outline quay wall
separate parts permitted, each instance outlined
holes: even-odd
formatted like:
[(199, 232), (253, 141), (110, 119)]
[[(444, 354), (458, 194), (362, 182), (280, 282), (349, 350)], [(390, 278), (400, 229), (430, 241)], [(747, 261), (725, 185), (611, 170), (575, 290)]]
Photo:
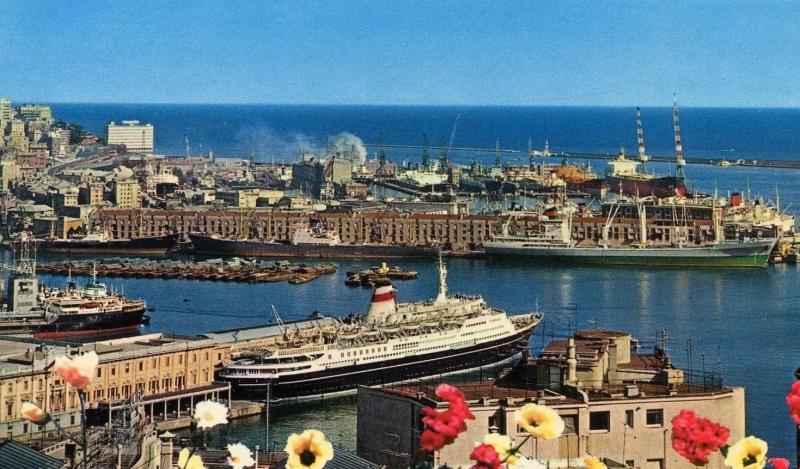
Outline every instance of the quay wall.
[[(539, 224), (536, 214), (516, 215), (510, 220), (508, 215), (469, 215), (415, 214), (391, 212), (334, 213), (311, 213), (295, 211), (181, 210), (132, 210), (106, 209), (95, 213), (96, 222), (114, 238), (123, 239), (157, 235), (167, 230), (182, 233), (185, 240), (187, 232), (195, 231), (227, 237), (245, 237), (253, 239), (288, 241), (295, 230), (308, 227), (312, 220), (321, 222), (326, 230), (336, 233), (346, 244), (381, 243), (407, 245), (426, 244), (436, 242), (447, 245), (454, 251), (473, 249), (493, 234), (500, 232), (503, 224), (508, 222), (511, 233), (534, 232)], [(648, 223), (648, 238), (654, 243), (699, 242), (713, 239), (713, 226), (710, 220), (695, 220), (690, 227), (677, 227), (668, 222)], [(572, 232), (575, 240), (586, 245), (599, 242), (606, 217), (586, 217), (574, 218)], [(640, 228), (638, 218), (617, 217), (612, 222), (609, 232), (610, 244), (626, 245), (637, 241)]]

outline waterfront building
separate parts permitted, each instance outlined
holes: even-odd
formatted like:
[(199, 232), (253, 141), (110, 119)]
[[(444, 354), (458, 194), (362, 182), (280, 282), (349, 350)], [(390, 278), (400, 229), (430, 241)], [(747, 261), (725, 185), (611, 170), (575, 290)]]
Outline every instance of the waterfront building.
[[(424, 430), (422, 407), (432, 406), (440, 410), (447, 403), (433, 393), (438, 383), (401, 384), (383, 389), (361, 387), (358, 392), (357, 455), (391, 469), (400, 469), (422, 460), (454, 467), (471, 465), (468, 457), (474, 445), (491, 432), (507, 435), (518, 444), (525, 440), (527, 432), (515, 424), (514, 412), (528, 403), (545, 405), (555, 410), (565, 422), (565, 431), (560, 437), (550, 440), (530, 438), (520, 448), (524, 455), (541, 460), (560, 460), (573, 467), (580, 466), (584, 457), (589, 454), (622, 462), (627, 466), (645, 469), (694, 469), (693, 465), (673, 450), (670, 440), (671, 419), (684, 409), (693, 409), (697, 414), (727, 426), (731, 432), (729, 441), (736, 441), (745, 435), (744, 389), (723, 387), (719, 376), (705, 373), (693, 375), (674, 368), (661, 347), (656, 347), (651, 354), (630, 353), (631, 337), (627, 334), (610, 331), (593, 330), (580, 332), (567, 340), (553, 341), (543, 350), (538, 360), (522, 364), (499, 380), (457, 383), (443, 379), (463, 391), (476, 420), (467, 422), (468, 429), (452, 444), (432, 453), (426, 453), (419, 448), (420, 435)], [(712, 458), (721, 458), (711, 464), (722, 465), (721, 455), (716, 454)], [(392, 414), (391, 420), (381, 417)]]
[(128, 152), (152, 154), (154, 145), (154, 130), (152, 124), (140, 124), (138, 120), (123, 120), (119, 126), (115, 122), (111, 122), (106, 126), (107, 145), (126, 145)]
[(28, 340), (3, 340), (0, 347), (4, 354), (0, 358), (0, 426), (17, 439), (38, 438), (44, 429), (52, 433), (52, 426), (42, 429), (22, 418), (20, 414), (21, 404), (27, 401), (33, 402), (54, 416), (62, 426), (69, 428), (79, 425), (80, 404), (75, 389), (65, 383), (51, 368), (56, 356), (95, 351), (99, 357), (99, 366), (91, 385), (85, 389), (87, 406), (95, 422), (102, 424), (127, 400), (134, 399), (140, 402), (151, 420), (164, 419), (171, 405), (179, 404), (182, 412), (194, 396), (218, 395), (229, 392), (229, 386), (214, 385), (214, 367), (229, 359), (230, 346), (217, 344), (211, 339), (169, 336), (158, 333), (142, 336), (89, 343), (76, 348), (65, 345), (54, 345)]

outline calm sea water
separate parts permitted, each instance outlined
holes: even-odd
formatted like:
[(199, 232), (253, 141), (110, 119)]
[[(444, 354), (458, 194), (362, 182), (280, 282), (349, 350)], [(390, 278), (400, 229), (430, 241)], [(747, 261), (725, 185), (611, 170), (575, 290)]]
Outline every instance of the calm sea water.
[[(795, 431), (783, 398), (800, 363), (798, 304), (800, 276), (796, 266), (780, 265), (761, 269), (707, 270), (534, 266), (487, 260), (448, 260), (451, 291), (482, 294), (488, 302), (514, 313), (537, 308), (546, 316), (530, 342), (534, 355), (549, 338), (565, 337), (573, 329), (598, 327), (629, 332), (651, 349), (661, 328), (668, 332), (668, 351), (677, 367), (721, 372), (726, 384), (746, 387), (747, 432), (769, 441), (771, 455), (795, 457)], [(549, 139), (551, 151), (615, 153), (622, 145), (633, 153), (636, 147), (635, 110), (618, 108), (505, 108), (393, 107), (77, 105), (53, 104), (53, 115), (101, 134), (108, 120), (136, 119), (155, 124), (157, 153), (185, 155), (184, 133), (189, 139), (193, 154), (212, 149), (217, 156), (245, 157), (254, 148), (260, 161), (293, 161), (299, 149), (323, 148), (329, 136), (346, 130), (373, 144), (382, 132), (385, 143), (421, 146), (423, 133), (436, 145), (440, 135), (448, 140), (457, 119), (454, 146), (490, 148), (498, 138), (503, 147), (523, 152), (504, 156), (524, 161), (529, 136), (538, 149)], [(345, 260), (337, 273), (303, 285), (218, 283), (180, 280), (112, 279), (108, 281), (129, 296), (145, 298), (157, 310), (145, 331), (191, 334), (264, 323), (274, 319), (269, 305), (274, 305), (284, 320), (301, 318), (316, 310), (336, 315), (365, 311), (371, 291), (344, 287), (344, 271), (368, 267), (372, 263)], [(714, 109), (681, 109), (684, 151), (687, 157), (800, 161), (800, 110)], [(800, 202), (799, 170), (698, 165), (685, 168), (691, 185), (706, 192), (742, 191), (774, 201), (779, 190), (781, 205), (791, 212)], [(354, 449), (355, 415), (353, 396), (299, 406), (274, 408), (270, 433), (280, 447), (289, 433), (308, 427), (322, 428), (335, 444)], [(673, 156), (671, 108), (647, 108), (642, 111), (648, 154)], [(436, 296), (436, 271), (432, 262), (408, 260), (400, 265), (420, 271), (420, 279), (397, 284), (399, 301), (412, 301)], [(263, 417), (232, 423), (219, 438), (266, 446)], [(453, 153), (456, 163), (493, 162), (492, 153)], [(390, 159), (421, 159), (418, 151), (387, 149)], [(45, 282), (63, 286), (64, 278), (44, 276)], [(675, 168), (653, 164), (656, 172), (665, 173)]]

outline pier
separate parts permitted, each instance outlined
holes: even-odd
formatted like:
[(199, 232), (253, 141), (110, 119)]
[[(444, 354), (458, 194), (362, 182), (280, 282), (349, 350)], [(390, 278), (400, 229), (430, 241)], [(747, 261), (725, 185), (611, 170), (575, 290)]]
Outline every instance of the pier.
[[(800, 169), (800, 162), (775, 160), (747, 160), (739, 159), (733, 160), (705, 158), (696, 158), (684, 157), (684, 161), (688, 164), (701, 164), (723, 166), (735, 166), (792, 169)], [(565, 153), (551, 153), (548, 155), (536, 155), (539, 156), (557, 158), (592, 159), (611, 160), (615, 159), (620, 155), (616, 154), (578, 153)], [(649, 156), (651, 162), (675, 163), (675, 157), (653, 156)]]

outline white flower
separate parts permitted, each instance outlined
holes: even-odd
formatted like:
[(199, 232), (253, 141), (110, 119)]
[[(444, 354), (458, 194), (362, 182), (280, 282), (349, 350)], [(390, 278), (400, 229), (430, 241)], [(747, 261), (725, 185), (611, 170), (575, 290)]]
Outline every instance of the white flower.
[(227, 458), (227, 464), (235, 469), (241, 469), (245, 467), (249, 467), (254, 465), (255, 461), (251, 456), (251, 452), (248, 447), (243, 444), (239, 443), (226, 446), (231, 456)]
[(65, 356), (58, 356), (55, 360), (55, 370), (62, 379), (77, 389), (82, 390), (90, 384), (96, 372), (99, 362), (97, 354), (94, 350), (78, 356), (72, 359)]
[(31, 402), (23, 402), (21, 409), (22, 416), (28, 420), (32, 422), (37, 424), (42, 425), (46, 423), (50, 420), (50, 415), (48, 414), (36, 404)]
[(228, 422), (227, 418), (228, 408), (223, 404), (213, 401), (206, 400), (197, 403), (195, 407), (194, 418), (197, 422), (197, 427), (201, 429), (206, 428), (210, 428), (219, 424), (227, 424)]

